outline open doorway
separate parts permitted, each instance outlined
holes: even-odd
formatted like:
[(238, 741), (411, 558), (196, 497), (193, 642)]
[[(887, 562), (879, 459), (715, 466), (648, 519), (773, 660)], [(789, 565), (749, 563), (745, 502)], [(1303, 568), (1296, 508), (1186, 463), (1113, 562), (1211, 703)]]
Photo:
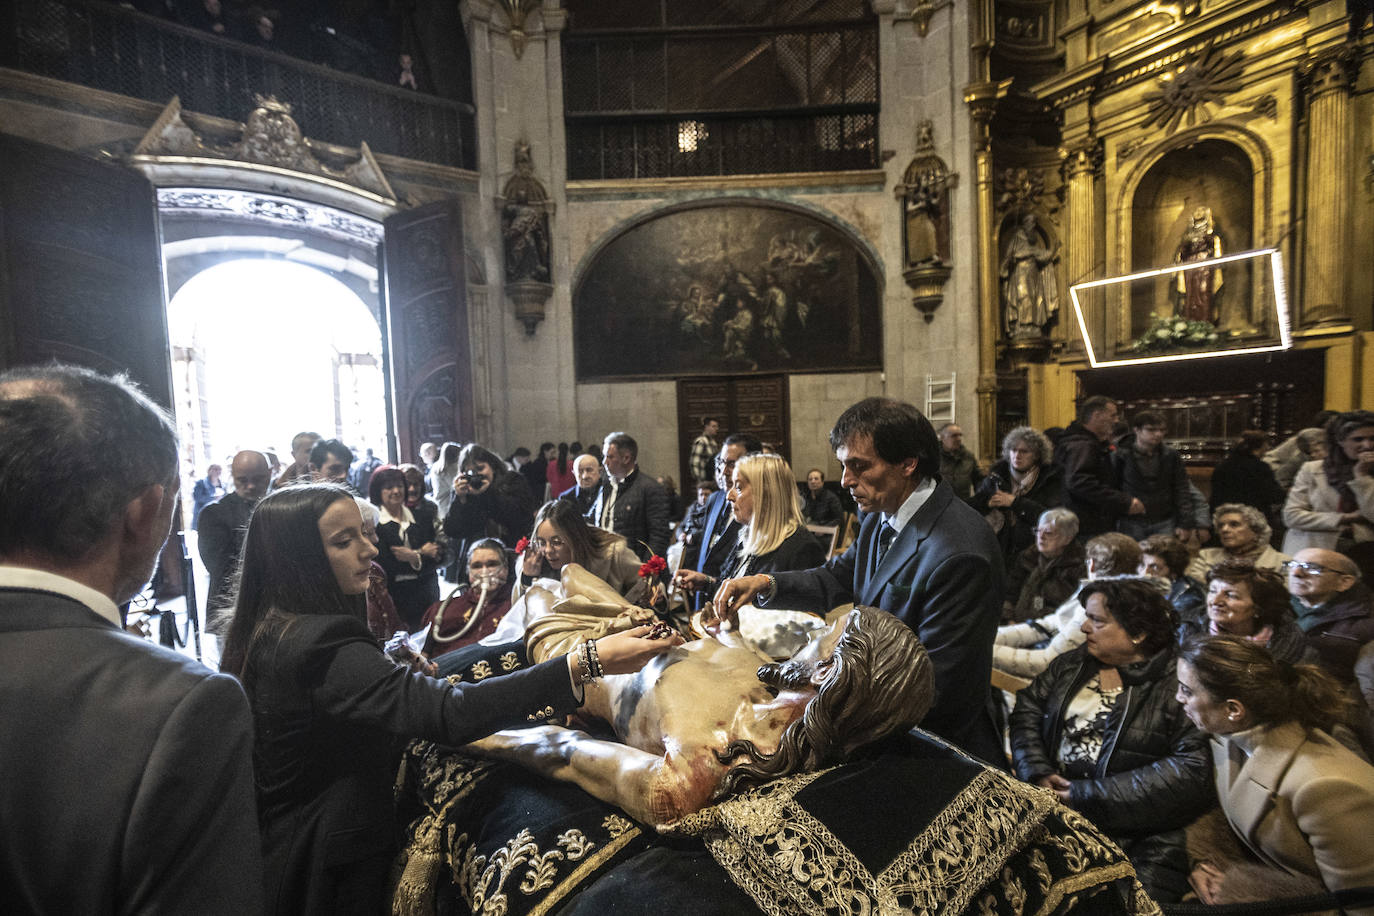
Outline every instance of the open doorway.
[[(367, 447), (385, 456), (387, 432), (382, 334), (370, 309), (353, 290), (330, 275), (302, 263), (246, 257), (221, 262), (196, 274), (179, 289), (168, 306), (174, 401), (184, 458), (183, 472), (200, 477), (211, 462), (226, 467), (235, 451), (254, 448), (287, 457), (291, 435), (306, 429), (342, 439), (360, 456)], [(190, 493), (190, 480), (184, 480), (183, 492)]]

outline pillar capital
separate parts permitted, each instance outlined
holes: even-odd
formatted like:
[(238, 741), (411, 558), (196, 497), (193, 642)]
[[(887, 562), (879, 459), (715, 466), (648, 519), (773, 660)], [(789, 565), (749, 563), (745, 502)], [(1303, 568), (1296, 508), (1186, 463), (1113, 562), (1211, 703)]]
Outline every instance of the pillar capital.
[(1338, 50), (1312, 57), (1304, 63), (1301, 73), (1303, 87), (1309, 99), (1315, 99), (1334, 92), (1342, 92), (1348, 95), (1352, 91), (1359, 73), (1361, 58), (1350, 46), (1343, 46)]
[(1076, 140), (1068, 142), (1059, 147), (1058, 151), (1064, 176), (1069, 179), (1085, 175), (1097, 175), (1102, 168), (1104, 156), (1101, 142), (1095, 136), (1090, 135)]

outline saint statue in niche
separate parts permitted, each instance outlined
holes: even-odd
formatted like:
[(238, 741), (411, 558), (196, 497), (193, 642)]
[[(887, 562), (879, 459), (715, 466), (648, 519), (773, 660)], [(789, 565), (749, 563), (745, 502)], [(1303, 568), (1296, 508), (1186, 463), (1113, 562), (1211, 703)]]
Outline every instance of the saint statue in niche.
[[(1191, 321), (1198, 320), (1216, 324), (1218, 320), (1218, 301), (1223, 287), (1223, 274), (1220, 268), (1192, 268), (1178, 273), (1176, 283), (1177, 302), (1175, 312), (1177, 316)], [(1193, 212), (1191, 224), (1185, 231), (1175, 253), (1175, 263), (1203, 261), (1222, 256), (1223, 250), (1221, 239), (1215, 228), (1211, 208), (1198, 206)]]
[(1004, 309), (1004, 331), (1009, 340), (1043, 337), (1045, 327), (1058, 308), (1058, 292), (1053, 261), (1057, 258), (1058, 248), (1050, 249), (1043, 244), (1034, 214), (1024, 214), (1013, 233), (1000, 268)]

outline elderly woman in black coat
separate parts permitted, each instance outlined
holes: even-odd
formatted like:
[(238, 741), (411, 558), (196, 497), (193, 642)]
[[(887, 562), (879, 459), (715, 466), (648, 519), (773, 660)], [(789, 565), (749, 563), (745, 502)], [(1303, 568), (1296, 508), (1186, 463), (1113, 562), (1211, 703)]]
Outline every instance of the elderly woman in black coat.
[(1020, 426), (1009, 431), (1002, 442), (1002, 460), (994, 464), (973, 495), (969, 504), (986, 518), (997, 534), (1005, 565), (1009, 568), (1019, 554), (1034, 543), (1037, 522), (1046, 509), (1064, 505), (1062, 470), (1051, 462), (1052, 451), (1047, 439), (1031, 426)]
[(1118, 843), (1131, 859), (1141, 883), (1160, 902), (1178, 901), (1187, 889), (1188, 862), (1183, 828), (1212, 805), (1211, 762), (1206, 736), (1191, 723), (1176, 700), (1176, 652), (1173, 640), (1175, 613), (1156, 585), (1142, 578), (1096, 580), (1085, 585), (1079, 596), (1086, 606), (1085, 644), (1055, 659), (1018, 697), (1009, 721), (1014, 764), (1019, 778), (1053, 790), (1063, 802), (1081, 812)]

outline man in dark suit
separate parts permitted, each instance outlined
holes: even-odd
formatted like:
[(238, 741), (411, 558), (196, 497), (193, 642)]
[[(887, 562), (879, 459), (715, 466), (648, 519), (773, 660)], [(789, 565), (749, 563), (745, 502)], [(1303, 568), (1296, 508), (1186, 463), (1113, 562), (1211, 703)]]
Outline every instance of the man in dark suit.
[(266, 458), (261, 452), (246, 450), (236, 454), (231, 463), (231, 474), (235, 489), (202, 510), (197, 547), (209, 575), (206, 622), (207, 626), (214, 622), (222, 611), (231, 606), (233, 579), (248, 523), (253, 509), (266, 493), (270, 480), (270, 471)]
[(848, 602), (881, 608), (903, 620), (918, 634), (934, 665), (936, 701), (921, 726), (995, 765), (1005, 760), (989, 702), (992, 646), (1000, 615), (1004, 573), (997, 541), (986, 521), (959, 499), (939, 475), (939, 443), (932, 425), (914, 406), (889, 398), (869, 398), (846, 409), (830, 433), (830, 444), (844, 468), (842, 480), (865, 515), (859, 536), (844, 554), (813, 570), (743, 577), (722, 583), (711, 617), (734, 621), (738, 608), (752, 599), (759, 605), (824, 612)]
[(574, 462), (574, 470), (577, 482), (575, 486), (558, 494), (558, 498), (574, 502), (582, 515), (586, 515), (599, 494), (602, 480), (601, 465), (595, 456), (587, 454), (578, 455)]
[[(726, 438), (714, 462), (714, 469), (718, 490), (708, 498), (705, 509), (705, 518), (698, 542), (684, 549), (679, 569), (695, 570), (719, 578), (725, 562), (734, 550), (740, 525), (734, 519), (727, 496), (736, 462), (745, 455), (762, 450), (761, 442), (757, 437), (747, 434), (732, 434)], [(693, 610), (700, 610), (704, 596), (703, 592), (698, 591), (691, 594)]]
[(140, 591), (152, 573), (178, 503), (178, 450), (172, 421), (128, 383), (69, 366), (13, 369), (0, 377), (0, 677), (7, 704), (0, 738), (0, 913), (255, 913), (263, 911), (262, 870), (251, 762), (252, 719), (243, 691), (232, 677), (213, 674), (197, 662), (124, 631), (119, 606)]
[(636, 441), (625, 432), (615, 432), (606, 437), (603, 444), (603, 462), (605, 473), (600, 491), (587, 514), (590, 522), (625, 537), (629, 545), (643, 560), (652, 555), (663, 557), (666, 553), (670, 536), (670, 511), (667, 493), (657, 481), (641, 472), (637, 465), (638, 450)]
[(1127, 516), (1142, 516), (1146, 511), (1143, 503), (1121, 488), (1112, 455), (1113, 451), (1109, 438), (1119, 416), (1117, 403), (1106, 396), (1093, 396), (1084, 400), (1078, 409), (1078, 415), (1056, 442), (1052, 461), (1063, 470), (1065, 506), (1078, 516), (1080, 524), (1079, 535), (1084, 540), (1115, 529), (1118, 520)]

